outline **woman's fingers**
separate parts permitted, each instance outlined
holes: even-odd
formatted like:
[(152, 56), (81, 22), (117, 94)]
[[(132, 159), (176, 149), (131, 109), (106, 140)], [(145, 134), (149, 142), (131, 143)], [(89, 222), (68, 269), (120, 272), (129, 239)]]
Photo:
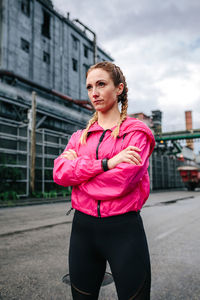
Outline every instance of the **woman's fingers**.
[(141, 161), (136, 158), (138, 157), (132, 156), (131, 155), (130, 159), (132, 162), (133, 163), (137, 165), (141, 165)]
[(68, 149), (68, 151), (75, 154), (76, 155), (77, 155), (75, 151), (72, 149)]
[(74, 159), (74, 156), (73, 155), (68, 153), (69, 154), (62, 154), (61, 157), (66, 158), (70, 160)]
[(61, 157), (68, 158), (66, 159), (73, 160), (77, 158), (77, 155), (75, 151), (71, 149), (70, 149), (66, 151), (64, 151), (61, 155)]
[(68, 153), (72, 154), (77, 157), (77, 155), (75, 151), (71, 149), (68, 150), (63, 152), (63, 154), (70, 154)]
[(137, 161), (141, 163), (142, 161), (141, 157), (137, 152), (133, 151), (129, 151), (131, 150), (127, 151), (128, 154), (132, 156), (132, 158), (136, 159)]
[(129, 146), (125, 149), (130, 150), (136, 151), (140, 152), (141, 150), (141, 149), (135, 146)]
[(139, 161), (134, 157), (130, 155), (129, 155), (125, 158), (125, 162), (126, 162), (136, 165), (140, 165), (141, 164), (140, 161)]

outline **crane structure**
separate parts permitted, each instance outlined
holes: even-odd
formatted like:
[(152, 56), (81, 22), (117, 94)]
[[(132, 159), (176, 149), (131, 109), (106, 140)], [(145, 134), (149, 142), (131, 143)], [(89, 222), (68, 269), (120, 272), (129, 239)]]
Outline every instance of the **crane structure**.
[[(189, 140), (200, 139), (200, 129), (194, 129), (192, 130), (186, 130), (182, 131), (168, 132), (160, 133), (155, 135), (155, 139), (157, 143), (157, 148), (166, 154), (171, 154), (175, 155), (182, 152), (182, 147), (180, 143), (181, 140)], [(170, 146), (169, 144), (170, 142)]]

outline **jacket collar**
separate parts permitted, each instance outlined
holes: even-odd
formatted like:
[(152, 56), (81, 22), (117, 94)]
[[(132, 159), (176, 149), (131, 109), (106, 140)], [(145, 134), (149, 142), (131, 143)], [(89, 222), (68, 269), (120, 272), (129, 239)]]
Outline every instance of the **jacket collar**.
[[(150, 153), (152, 152), (155, 145), (155, 140), (153, 134), (148, 126), (141, 121), (135, 118), (132, 118), (127, 116), (127, 117), (121, 125), (118, 137), (121, 137), (125, 135), (123, 134), (127, 134), (131, 132), (137, 131), (141, 131), (145, 133), (148, 137), (150, 141), (151, 144), (151, 148)], [(100, 131), (104, 131), (104, 129), (97, 123), (99, 122), (95, 122), (95, 123), (91, 125), (88, 131), (88, 133)], [(112, 131), (114, 130), (116, 126), (115, 126), (112, 128), (108, 130)]]
[[(127, 117), (121, 125), (120, 128), (119, 134), (118, 136), (120, 137), (130, 132), (137, 131), (135, 130), (147, 131), (149, 132), (150, 130), (143, 122), (137, 119), (129, 117)], [(105, 130), (97, 123), (99, 122), (95, 122), (95, 123), (91, 125), (88, 131), (88, 132), (103, 131)], [(116, 126), (115, 126), (110, 129), (107, 130), (113, 131), (114, 130)]]

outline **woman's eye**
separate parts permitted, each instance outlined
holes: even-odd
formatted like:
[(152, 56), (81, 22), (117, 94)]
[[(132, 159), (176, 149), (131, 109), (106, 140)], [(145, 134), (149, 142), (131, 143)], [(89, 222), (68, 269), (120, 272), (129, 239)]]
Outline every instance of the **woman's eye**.
[(99, 82), (99, 86), (101, 87), (105, 86), (105, 83), (103, 82)]
[(88, 89), (86, 90), (90, 90), (92, 88), (89, 84), (86, 88)]

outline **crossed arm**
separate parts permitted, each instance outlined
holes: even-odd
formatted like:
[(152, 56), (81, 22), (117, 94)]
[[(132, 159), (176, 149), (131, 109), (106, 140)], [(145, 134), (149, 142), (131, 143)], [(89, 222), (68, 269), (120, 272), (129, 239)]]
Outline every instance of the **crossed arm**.
[[(131, 163), (129, 164), (137, 165), (141, 165), (139, 164), (143, 161), (142, 160), (139, 154), (137, 153), (141, 151), (138, 147), (132, 146), (128, 146), (128, 147), (120, 152), (112, 158), (108, 160), (108, 167), (109, 169), (113, 169), (116, 165), (122, 162)], [(78, 158), (77, 153), (72, 149), (68, 149), (68, 150), (63, 152), (60, 156), (69, 160), (76, 160), (74, 159)]]
[[(108, 165), (109, 171), (104, 172), (101, 165), (101, 160), (96, 160), (84, 155), (79, 157), (78, 157), (74, 147), (70, 142), (63, 153), (55, 160), (54, 177), (55, 182), (64, 186), (75, 185), (79, 185), (79, 188), (90, 196), (100, 200), (104, 200), (119, 197), (129, 192), (140, 179), (142, 178), (148, 167), (148, 160), (150, 144), (146, 135), (142, 132), (137, 134), (139, 143), (137, 143), (138, 147), (130, 145), (126, 148), (110, 159), (108, 161)], [(136, 143), (134, 135), (132, 141), (128, 144), (132, 144)]]

